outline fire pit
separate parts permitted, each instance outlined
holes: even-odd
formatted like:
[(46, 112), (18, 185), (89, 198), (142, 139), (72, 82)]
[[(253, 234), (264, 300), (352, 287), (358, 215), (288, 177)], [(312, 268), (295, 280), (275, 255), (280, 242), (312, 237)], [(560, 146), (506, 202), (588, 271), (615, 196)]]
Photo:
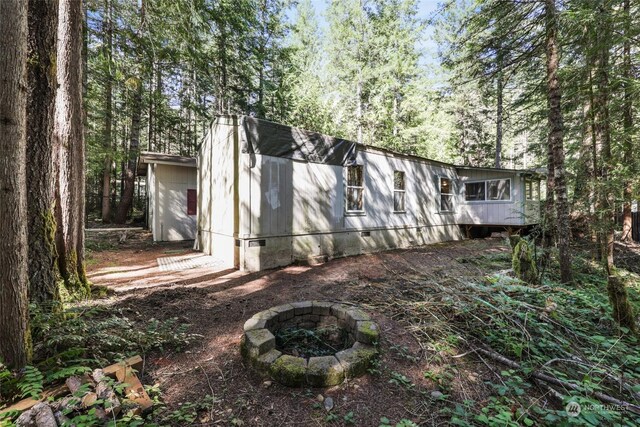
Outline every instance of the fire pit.
[(312, 386), (317, 387), (330, 386), (342, 383), (347, 378), (353, 378), (366, 373), (377, 353), (375, 346), (379, 338), (379, 327), (365, 312), (355, 306), (325, 301), (304, 301), (276, 306), (256, 314), (245, 323), (241, 349), (242, 356), (258, 371), (287, 386)]

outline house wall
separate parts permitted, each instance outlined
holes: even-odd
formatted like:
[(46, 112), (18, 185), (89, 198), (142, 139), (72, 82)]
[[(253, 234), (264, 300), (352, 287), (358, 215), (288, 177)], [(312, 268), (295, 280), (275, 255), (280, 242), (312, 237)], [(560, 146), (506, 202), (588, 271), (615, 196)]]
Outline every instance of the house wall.
[[(311, 260), (346, 256), (462, 238), (454, 213), (439, 213), (439, 175), (456, 178), (455, 168), (433, 162), (412, 160), (371, 149), (358, 150), (357, 163), (364, 165), (364, 212), (355, 214), (345, 212), (346, 167), (301, 162), (283, 158), (246, 154), (241, 154), (240, 202), (241, 206), (240, 227), (240, 269), (254, 271), (288, 264), (296, 260)], [(393, 170), (405, 171), (406, 199), (406, 213), (393, 212)]]
[[(525, 179), (517, 173), (510, 171), (494, 171), (461, 169), (458, 171), (459, 177), (459, 183), (461, 208), (457, 211), (456, 220), (458, 224), (493, 225), (524, 225), (537, 223), (539, 218), (539, 201), (525, 201), (524, 187)], [(511, 179), (511, 199), (507, 201), (498, 200), (494, 201), (489, 200), (481, 201), (465, 201), (465, 183), (470, 182), (485, 181), (494, 179)]]
[[(286, 265), (297, 260), (312, 261), (373, 252), (394, 248), (402, 248), (462, 238), (459, 224), (521, 225), (536, 222), (533, 214), (539, 213), (539, 202), (524, 202), (524, 178), (511, 171), (457, 170), (454, 166), (366, 147), (358, 147), (356, 163), (364, 165), (364, 213), (346, 212), (346, 167), (306, 162), (245, 152), (245, 137), (243, 127), (237, 125), (240, 118), (226, 116), (215, 119), (201, 147), (198, 158), (198, 191), (197, 248), (224, 261), (226, 265), (250, 272)], [(496, 178), (511, 178), (511, 201), (464, 202), (464, 182)], [(405, 171), (406, 212), (393, 212), (393, 170)], [(440, 176), (451, 179), (454, 195), (452, 212), (440, 212)]]
[(147, 210), (148, 216), (147, 221), (147, 225), (150, 229), (152, 233), (153, 241), (157, 241), (158, 237), (156, 228), (155, 223), (156, 216), (155, 203), (157, 195), (155, 187), (155, 183), (154, 164), (147, 164), (147, 195), (148, 205)]
[(154, 164), (150, 176), (153, 194), (151, 205), (153, 214), (151, 222), (154, 241), (168, 241), (191, 240), (195, 238), (196, 230), (196, 215), (188, 215), (187, 204), (187, 189), (197, 189), (197, 168), (163, 164)]
[(198, 234), (197, 247), (206, 253), (215, 256), (224, 262), (225, 266), (232, 267), (237, 266), (235, 239), (237, 226), (237, 203), (234, 198), (236, 191), (237, 169), (234, 154), (237, 143), (234, 138), (236, 128), (231, 117), (227, 118), (221, 117), (213, 122), (207, 135), (201, 146), (198, 156), (199, 165), (197, 178), (199, 197), (197, 226)]

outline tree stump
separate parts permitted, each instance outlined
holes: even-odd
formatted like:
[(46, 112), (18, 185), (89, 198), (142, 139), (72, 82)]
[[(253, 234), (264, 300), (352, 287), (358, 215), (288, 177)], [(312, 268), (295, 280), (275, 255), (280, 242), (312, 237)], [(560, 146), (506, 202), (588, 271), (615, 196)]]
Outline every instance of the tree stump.
[(529, 284), (536, 284), (538, 281), (538, 271), (531, 246), (527, 240), (523, 239), (518, 236), (513, 235), (509, 237), (512, 248), (512, 267), (517, 278)]

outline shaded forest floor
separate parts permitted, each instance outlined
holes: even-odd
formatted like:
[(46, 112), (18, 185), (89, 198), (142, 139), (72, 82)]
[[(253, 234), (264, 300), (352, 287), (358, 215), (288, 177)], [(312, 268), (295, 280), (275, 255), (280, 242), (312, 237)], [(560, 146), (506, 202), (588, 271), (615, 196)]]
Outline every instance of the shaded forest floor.
[[(144, 383), (152, 385), (167, 408), (151, 416), (157, 423), (175, 425), (353, 425), (372, 426), (409, 420), (420, 425), (438, 425), (449, 422), (461, 425), (497, 423), (503, 425), (559, 424), (568, 420), (561, 395), (587, 398), (588, 393), (553, 392), (473, 350), (488, 347), (532, 369), (540, 368), (542, 360), (569, 353), (590, 363), (607, 351), (607, 366), (624, 365), (630, 385), (637, 386), (639, 359), (622, 360), (636, 341), (617, 338), (614, 324), (608, 320), (606, 295), (596, 269), (586, 257), (580, 263), (577, 289), (564, 289), (550, 282), (527, 287), (509, 277), (510, 250), (504, 238), (496, 238), (437, 244), (419, 248), (337, 259), (316, 267), (295, 266), (249, 274), (229, 272), (190, 282), (193, 271), (174, 272), (160, 287), (126, 289), (117, 283), (117, 293), (91, 303), (141, 324), (152, 319), (189, 324), (188, 331), (193, 336), (186, 348), (145, 353)], [(245, 365), (238, 350), (244, 321), (257, 312), (289, 301), (310, 300), (348, 301), (363, 306), (381, 326), (380, 361), (368, 375), (329, 389), (293, 389), (265, 381)], [(185, 244), (151, 244), (143, 233), (120, 244), (116, 236), (104, 236), (89, 242), (88, 273), (146, 263), (144, 268), (152, 268), (155, 257), (191, 252)], [(632, 270), (640, 265), (640, 247), (633, 245), (619, 248), (621, 261)], [(620, 423), (635, 422), (629, 413), (611, 411), (596, 415), (596, 422), (607, 422), (611, 416)], [(572, 365), (562, 370), (563, 379), (581, 379), (585, 374)], [(317, 394), (333, 398), (336, 407), (328, 414), (318, 401)], [(632, 299), (638, 309), (637, 276), (627, 271), (632, 283)], [(600, 367), (591, 367), (590, 376), (607, 375)], [(622, 391), (616, 396), (633, 402), (636, 397)], [(603, 390), (614, 394), (614, 388), (602, 383)], [(601, 337), (599, 344), (590, 340), (593, 335)], [(545, 348), (555, 345), (561, 350)]]

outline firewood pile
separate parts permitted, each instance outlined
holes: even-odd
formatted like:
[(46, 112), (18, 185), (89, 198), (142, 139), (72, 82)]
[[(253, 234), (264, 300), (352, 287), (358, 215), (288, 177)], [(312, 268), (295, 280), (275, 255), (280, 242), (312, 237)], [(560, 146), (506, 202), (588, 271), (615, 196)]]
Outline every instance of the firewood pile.
[(105, 423), (116, 420), (123, 415), (140, 415), (151, 407), (153, 403), (147, 394), (136, 373), (142, 366), (142, 359), (138, 355), (123, 362), (100, 369), (95, 369), (92, 373), (81, 376), (73, 376), (66, 379), (65, 384), (53, 388), (44, 392), (39, 400), (27, 398), (0, 412), (17, 411), (23, 411), (16, 421), (16, 427), (55, 427), (65, 425), (70, 425), (69, 421), (75, 416), (91, 412), (95, 418)]

